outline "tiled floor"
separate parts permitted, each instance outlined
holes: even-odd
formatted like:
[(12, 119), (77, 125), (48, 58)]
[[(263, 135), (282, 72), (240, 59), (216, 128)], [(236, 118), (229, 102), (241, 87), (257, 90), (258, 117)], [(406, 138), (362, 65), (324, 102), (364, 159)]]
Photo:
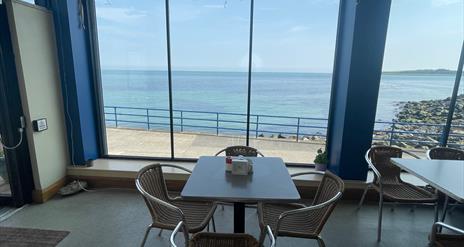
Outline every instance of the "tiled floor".
[[(66, 230), (71, 232), (59, 246), (139, 246), (143, 236), (144, 229), (150, 222), (150, 218), (141, 196), (132, 190), (99, 190), (94, 192), (86, 192), (66, 198), (57, 197), (44, 204), (29, 206), (0, 224), (2, 226), (26, 227), (47, 229)], [(368, 204), (359, 211), (356, 210), (356, 202), (342, 202), (338, 206), (324, 228), (322, 234), (327, 246), (427, 246), (427, 239), (433, 220), (433, 209), (425, 207), (418, 207), (414, 212), (410, 212), (410, 207), (399, 207), (392, 213), (389, 205), (384, 212), (384, 221), (383, 240), (380, 244), (376, 242), (377, 217), (377, 206), (373, 204)], [(219, 207), (215, 215), (218, 230), (222, 232), (231, 232), (233, 212), (231, 207), (227, 207), (223, 212)], [(311, 240), (288, 238), (278, 238), (277, 246), (317, 246), (315, 242)], [(158, 230), (154, 230), (150, 235), (146, 246), (169, 246), (169, 232), (164, 232), (161, 238), (156, 235)], [(258, 238), (258, 228), (257, 217), (255, 209), (247, 209), (247, 231)], [(448, 222), (464, 228), (464, 216), (463, 212), (456, 211), (448, 218)]]

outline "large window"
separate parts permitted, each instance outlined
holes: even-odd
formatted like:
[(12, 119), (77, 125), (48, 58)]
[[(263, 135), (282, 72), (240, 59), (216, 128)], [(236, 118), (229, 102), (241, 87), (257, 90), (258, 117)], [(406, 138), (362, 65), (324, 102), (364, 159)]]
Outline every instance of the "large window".
[(181, 1), (171, 1), (170, 11), (171, 17), (171, 32), (173, 103), (175, 126), (174, 147), (175, 157), (194, 158), (204, 155), (213, 155), (226, 146), (237, 145), (245, 145), (247, 84), (247, 69), (246, 64), (248, 51), (249, 21), (250, 6), (249, 1), (207, 1), (183, 0)]
[[(255, 1), (253, 10), (251, 0), (185, 0), (167, 1), (150, 1), (96, 0), (96, 7), (108, 149), (108, 155), (143, 156), (169, 158), (197, 158), (201, 155), (213, 155), (222, 148), (233, 145), (249, 145), (257, 148), (267, 156), (279, 156), (292, 163), (311, 163), (318, 148), (324, 147), (327, 123), (339, 1)], [(167, 24), (166, 8), (170, 16)]]
[(168, 79), (166, 59), (166, 40), (164, 6), (164, 1), (146, 1), (102, 0), (96, 2), (97, 26), (98, 30), (104, 107), (105, 112), (108, 153), (112, 155), (171, 157), (171, 151), (169, 139), (169, 110)]
[(338, 13), (338, 1), (272, 1), (256, 1), (255, 12), (251, 101), (253, 138), (250, 143), (268, 155), (285, 157), (288, 162), (312, 163), (317, 150), (324, 147), (326, 134), (330, 95)]
[[(377, 111), (376, 133), (374, 137), (374, 143), (391, 145), (423, 153), (429, 148), (440, 144), (443, 128), (448, 114), (449, 102), (455, 80), (464, 34), (464, 1), (440, 1), (436, 0), (426, 1), (418, 0), (406, 1), (392, 1), (390, 20), (385, 53), (384, 65)], [(463, 97), (463, 92), (461, 89), (452, 129), (453, 136), (449, 140), (449, 145), (463, 147), (464, 141), (464, 133), (459, 125), (463, 125), (462, 111)]]

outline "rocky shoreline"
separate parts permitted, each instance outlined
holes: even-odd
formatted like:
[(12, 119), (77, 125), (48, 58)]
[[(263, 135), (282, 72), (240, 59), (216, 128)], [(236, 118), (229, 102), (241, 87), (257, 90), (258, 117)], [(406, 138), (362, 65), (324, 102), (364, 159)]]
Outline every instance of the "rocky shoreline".
[[(437, 146), (441, 138), (440, 134), (443, 130), (443, 126), (446, 122), (450, 98), (440, 100), (430, 100), (401, 102), (398, 106), (400, 109), (393, 120), (394, 124), (388, 127), (383, 131), (374, 133), (374, 138), (379, 140), (375, 141), (376, 144), (389, 144), (405, 148), (426, 149)], [(459, 147), (459, 145), (464, 145), (464, 94), (460, 94), (457, 98), (456, 108), (455, 108), (450, 135), (448, 141), (449, 146)]]

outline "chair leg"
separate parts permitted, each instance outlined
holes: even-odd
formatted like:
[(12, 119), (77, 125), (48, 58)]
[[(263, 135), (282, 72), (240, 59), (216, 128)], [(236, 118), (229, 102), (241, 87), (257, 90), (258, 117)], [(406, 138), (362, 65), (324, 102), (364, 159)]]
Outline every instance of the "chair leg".
[(152, 228), (152, 227), (150, 224), (146, 229), (143, 240), (141, 244), (141, 247), (143, 247), (145, 244), (149, 233)]
[(212, 224), (213, 232), (216, 232), (216, 228), (214, 216), (212, 218)]
[(158, 236), (161, 237), (163, 230), (164, 229), (160, 229), (158, 233)]
[(379, 193), (379, 211), (378, 226), (377, 237), (377, 241), (380, 242), (381, 240), (381, 235), (382, 221), (383, 203), (383, 193)]
[[(449, 202), (449, 197), (447, 196), (445, 196), (445, 201), (443, 207), (443, 211), (442, 216), (440, 221), (443, 222), (445, 221), (447, 211)], [(438, 232), (441, 232), (442, 228), (440, 226), (438, 229)]]
[(325, 244), (323, 240), (319, 235), (317, 239), (318, 245), (320, 247), (325, 247)]
[(265, 228), (262, 228), (260, 232), (259, 243), (259, 245), (257, 246), (262, 247), (265, 239), (266, 232)]
[(438, 200), (435, 204), (434, 209), (434, 222), (437, 222), (438, 220), (439, 214), (438, 216), (439, 212), (438, 214), (439, 209), (439, 205)]
[(393, 203), (391, 208), (391, 212), (394, 212), (396, 208), (398, 203), (394, 202), (396, 203)]
[(357, 207), (358, 211), (362, 206), (365, 199), (366, 194), (370, 187), (370, 185), (367, 185), (364, 190), (360, 201), (358, 205), (358, 209)]
[(221, 209), (223, 212), (225, 208), (224, 205), (221, 205)]

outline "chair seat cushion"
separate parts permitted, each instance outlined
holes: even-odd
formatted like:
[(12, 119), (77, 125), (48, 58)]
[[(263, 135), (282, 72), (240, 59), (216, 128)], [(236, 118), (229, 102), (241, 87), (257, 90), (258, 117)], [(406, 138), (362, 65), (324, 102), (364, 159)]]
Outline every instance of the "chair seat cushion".
[[(276, 234), (280, 236), (285, 236), (305, 238), (317, 238), (318, 233), (317, 235), (316, 231), (318, 226), (319, 218), (317, 214), (317, 210), (316, 210), (307, 214), (290, 215), (284, 218), (281, 223), (279, 227), (279, 232)], [(295, 204), (285, 204), (263, 203), (259, 203), (258, 206), (258, 212), (260, 225), (261, 229), (268, 225), (270, 226), (273, 232), (275, 232), (279, 216), (284, 212), (296, 209), (303, 208), (305, 205)]]
[[(386, 199), (398, 202), (423, 203), (431, 203), (436, 202), (438, 198), (437, 195), (419, 187), (407, 183), (401, 182), (403, 183), (392, 183), (382, 184), (383, 188), (383, 194)], [(380, 189), (377, 184), (373, 184), (375, 189), (380, 192)]]
[(218, 233), (202, 232), (194, 235), (190, 241), (189, 244), (190, 247), (258, 247), (258, 243), (256, 239), (252, 236), (247, 234), (230, 234)]

